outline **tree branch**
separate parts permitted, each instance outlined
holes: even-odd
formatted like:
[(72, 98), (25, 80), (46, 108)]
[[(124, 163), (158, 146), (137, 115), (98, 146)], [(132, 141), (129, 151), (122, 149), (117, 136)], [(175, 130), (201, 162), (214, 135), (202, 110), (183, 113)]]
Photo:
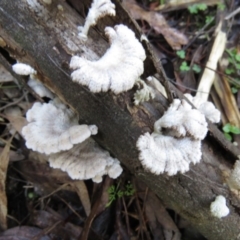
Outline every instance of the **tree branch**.
[[(36, 69), (41, 80), (47, 86), (66, 103), (76, 110), (79, 114), (81, 123), (95, 124), (99, 127), (99, 132), (94, 139), (107, 149), (125, 165), (129, 170), (153, 189), (166, 206), (174, 210), (191, 223), (204, 235), (209, 239), (238, 239), (240, 231), (240, 220), (239, 213), (240, 201), (223, 183), (222, 171), (220, 166), (230, 168), (236, 159), (236, 155), (240, 155), (240, 150), (236, 148), (222, 147), (227, 146), (216, 128), (212, 127), (211, 132), (202, 145), (203, 157), (202, 161), (195, 166), (191, 166), (191, 170), (185, 174), (179, 174), (173, 177), (164, 175), (157, 176), (143, 170), (138, 158), (138, 152), (136, 146), (136, 142), (139, 136), (147, 131), (152, 132), (154, 123), (163, 113), (169, 103), (160, 94), (156, 101), (142, 105), (137, 107), (133, 105), (133, 90), (117, 95), (108, 92), (96, 94), (90, 93), (88, 89), (73, 82), (70, 77), (69, 62), (72, 54), (83, 54), (89, 59), (93, 59), (102, 55), (106, 51), (108, 44), (103, 38), (103, 30), (106, 25), (111, 26), (121, 23), (128, 25), (140, 38), (140, 34), (136, 26), (117, 0), (117, 17), (112, 19), (107, 17), (100, 21), (97, 27), (97, 31), (90, 29), (88, 41), (83, 43), (77, 37), (77, 25), (83, 25), (84, 21), (77, 12), (70, 7), (65, 1), (56, 0), (50, 5), (43, 5), (39, 0), (22, 0), (16, 1), (0, 0), (0, 36), (6, 44), (2, 44), (0, 50), (3, 57), (0, 61), (9, 66), (5, 51), (9, 53), (12, 58), (28, 64)], [(224, 195), (231, 212), (226, 218), (216, 219), (210, 215), (210, 204), (218, 194)], [(159, 72), (157, 62), (152, 55), (148, 44), (144, 44), (148, 57), (145, 63), (145, 76), (152, 75), (156, 72)], [(89, 5), (90, 1), (86, 0), (80, 1), (70, 0), (73, 7), (82, 13)], [(63, 11), (58, 8), (58, 4), (62, 5)]]

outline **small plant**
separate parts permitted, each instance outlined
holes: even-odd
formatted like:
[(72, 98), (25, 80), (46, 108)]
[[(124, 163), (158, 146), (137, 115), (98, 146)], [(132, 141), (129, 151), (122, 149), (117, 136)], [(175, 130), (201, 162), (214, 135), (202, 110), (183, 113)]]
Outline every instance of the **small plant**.
[(205, 18), (205, 22), (206, 24), (210, 24), (214, 19), (214, 16), (206, 16)]
[(228, 54), (228, 62), (229, 62), (228, 66), (225, 70), (225, 72), (227, 75), (231, 75), (232, 78), (234, 74), (234, 79), (235, 79), (234, 83), (232, 85), (232, 92), (233, 94), (237, 93), (239, 88), (240, 88), (240, 82), (239, 78), (236, 78), (237, 75), (239, 75), (240, 69), (240, 55), (239, 51), (235, 48), (231, 49), (226, 49), (226, 51)]
[(177, 56), (182, 59), (185, 59), (185, 51), (184, 50), (180, 50), (176, 52)]
[(222, 11), (226, 8), (225, 4), (221, 3), (218, 3), (217, 8), (218, 6), (218, 9)]
[(183, 61), (180, 67), (180, 70), (183, 72), (189, 71), (190, 69), (190, 65), (189, 67), (186, 61)]
[(231, 134), (240, 134), (240, 128), (237, 127), (229, 123), (225, 124), (227, 125), (224, 125), (222, 129), (226, 138), (230, 141), (232, 141), (232, 137)]
[(135, 190), (133, 187), (134, 186), (130, 183), (126, 184), (126, 185), (124, 190), (120, 190), (119, 187), (119, 183), (117, 186), (113, 185), (111, 185), (108, 189), (109, 198), (109, 202), (106, 205), (106, 207), (109, 207), (112, 203), (114, 201), (118, 198), (120, 198), (124, 196), (132, 196), (134, 194)]
[(232, 49), (226, 49), (226, 53), (227, 52), (229, 56), (228, 58), (229, 64), (228, 68), (226, 68), (225, 73), (229, 75), (236, 72), (236, 70), (240, 70), (240, 54), (237, 50), (236, 48)]
[(204, 3), (197, 3), (199, 4), (194, 4), (188, 7), (189, 12), (192, 14), (197, 14), (199, 10), (200, 11), (205, 11), (207, 9), (207, 5)]
[(193, 64), (192, 69), (195, 73), (200, 73), (202, 69), (201, 68), (199, 65), (195, 64)]

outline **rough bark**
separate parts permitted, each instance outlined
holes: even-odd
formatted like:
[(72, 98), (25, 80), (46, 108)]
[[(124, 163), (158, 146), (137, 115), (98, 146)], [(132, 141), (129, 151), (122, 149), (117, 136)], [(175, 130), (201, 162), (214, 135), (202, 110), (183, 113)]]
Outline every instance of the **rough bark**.
[[(103, 54), (108, 46), (103, 33), (104, 26), (124, 23), (133, 29), (138, 37), (141, 37), (137, 28), (126, 12), (122, 9), (119, 2), (114, 1), (117, 5), (117, 18), (105, 18), (99, 22), (98, 27), (90, 30), (90, 38), (86, 43), (82, 43), (77, 37), (77, 26), (83, 24), (84, 20), (79, 14), (85, 15), (90, 4), (90, 0), (70, 0), (72, 6), (80, 12), (78, 13), (64, 1), (56, 0), (50, 5), (45, 5), (39, 0), (0, 0), (0, 47), (1, 56), (0, 61), (11, 71), (11, 64), (15, 60), (29, 64), (36, 69), (42, 82), (48, 86), (57, 95), (79, 113), (80, 123), (96, 124), (100, 131), (94, 139), (115, 156), (135, 175), (153, 189), (166, 206), (174, 210), (194, 225), (207, 238), (221, 240), (240, 238), (240, 219), (239, 214), (240, 202), (237, 196), (230, 192), (224, 181), (222, 170), (223, 166), (227, 169), (231, 168), (237, 157), (240, 153), (239, 149), (233, 147), (224, 141), (221, 134), (214, 126), (210, 125), (210, 133), (204, 141), (202, 147), (203, 155), (201, 163), (191, 167), (190, 172), (170, 177), (163, 175), (157, 176), (145, 171), (138, 160), (138, 152), (136, 148), (136, 141), (141, 134), (147, 131), (152, 131), (154, 121), (162, 115), (168, 103), (160, 94), (154, 102), (144, 104), (135, 108), (133, 104), (133, 90), (123, 94), (115, 95), (109, 92), (96, 94), (89, 92), (87, 88), (81, 86), (71, 81), (68, 64), (70, 60), (71, 54), (83, 54), (89, 59), (93, 59)], [(211, 202), (220, 194), (224, 195), (231, 212), (228, 216), (222, 219), (211, 217), (209, 207)], [(159, 68), (147, 44), (145, 44), (148, 57), (145, 63), (145, 76), (159, 72)], [(63, 12), (57, 5), (63, 6)]]

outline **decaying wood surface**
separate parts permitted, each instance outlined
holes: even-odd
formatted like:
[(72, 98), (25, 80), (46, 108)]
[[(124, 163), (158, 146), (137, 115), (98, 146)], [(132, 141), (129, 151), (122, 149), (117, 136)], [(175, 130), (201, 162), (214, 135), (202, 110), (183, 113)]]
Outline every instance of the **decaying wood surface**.
[[(224, 181), (222, 169), (229, 170), (240, 153), (239, 149), (229, 146), (222, 138), (221, 133), (212, 125), (210, 133), (204, 141), (202, 146), (203, 156), (201, 163), (191, 167), (190, 171), (185, 174), (179, 174), (173, 177), (169, 177), (165, 175), (156, 176), (143, 170), (138, 159), (138, 152), (136, 148), (136, 141), (141, 134), (147, 131), (152, 132), (153, 124), (163, 113), (169, 104), (161, 94), (151, 103), (145, 103), (137, 107), (133, 105), (133, 97), (134, 89), (123, 94), (115, 95), (109, 92), (105, 93), (93, 94), (86, 88), (72, 82), (70, 76), (69, 62), (72, 54), (84, 55), (89, 59), (95, 59), (103, 54), (109, 46), (102, 30), (106, 25), (111, 26), (122, 23), (127, 25), (134, 30), (138, 38), (141, 38), (138, 29), (128, 15), (121, 7), (119, 3), (115, 1), (117, 8), (117, 17), (100, 20), (98, 26), (90, 29), (88, 42), (83, 43), (77, 37), (77, 26), (84, 23), (84, 17), (90, 4), (90, 0), (69, 0), (69, 2), (58, 0), (53, 0), (52, 5), (45, 5), (39, 0), (20, 0), (16, 1), (0, 0), (0, 62), (11, 71), (11, 65), (16, 60), (29, 64), (36, 69), (42, 82), (48, 86), (52, 91), (79, 113), (80, 123), (97, 124), (99, 131), (95, 138), (98, 143), (109, 151), (116, 157), (135, 175), (153, 189), (166, 206), (174, 210), (191, 223), (208, 239), (224, 240), (229, 239), (240, 239), (240, 218), (239, 213), (240, 203), (239, 198), (230, 192)], [(210, 215), (210, 203), (220, 194), (225, 196), (231, 212), (227, 217), (220, 219), (215, 218)], [(145, 77), (158, 71), (157, 61), (153, 61), (148, 45), (144, 43), (148, 56), (145, 66)]]

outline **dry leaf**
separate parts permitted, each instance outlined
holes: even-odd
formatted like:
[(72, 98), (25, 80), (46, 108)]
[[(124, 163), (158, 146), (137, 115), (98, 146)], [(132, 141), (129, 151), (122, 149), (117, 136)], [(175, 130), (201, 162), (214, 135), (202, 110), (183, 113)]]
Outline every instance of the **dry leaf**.
[(128, 10), (133, 18), (136, 19), (142, 19), (148, 22), (151, 27), (158, 33), (162, 34), (171, 47), (175, 50), (177, 50), (181, 49), (181, 45), (185, 45), (189, 42), (188, 41), (187, 37), (176, 29), (170, 27), (163, 16), (163, 15), (154, 11), (146, 11), (139, 6), (138, 6), (134, 0), (123, 0), (123, 2), (122, 3), (126, 10)]
[(7, 198), (5, 190), (5, 184), (9, 159), (10, 143), (11, 145), (12, 138), (9, 140), (8, 140), (4, 148), (1, 153), (0, 158), (0, 228), (4, 230), (7, 229)]
[(15, 80), (13, 76), (0, 64), (0, 83), (7, 82), (11, 82)]
[(42, 240), (49, 240), (53, 239), (47, 236), (43, 234), (43, 230), (39, 229), (40, 228), (25, 226), (21, 226), (23, 227), (16, 227), (9, 229), (4, 232), (0, 234), (0, 240), (31, 240), (35, 239)]
[(71, 183), (72, 186), (76, 191), (80, 199), (85, 211), (85, 212), (88, 217), (91, 211), (91, 204), (87, 188), (84, 182), (85, 181), (75, 181)]
[(67, 216), (63, 217), (65, 213), (60, 210), (61, 214), (48, 207), (47, 206), (45, 210), (38, 210), (40, 211), (35, 210), (33, 213), (33, 219), (31, 223), (32, 224), (42, 229), (51, 229), (51, 233), (55, 235), (57, 240), (57, 238), (62, 239), (78, 239), (78, 237), (81, 233), (82, 229), (80, 226), (77, 226), (68, 221), (66, 221), (66, 217)]
[(18, 116), (9, 116), (11, 115), (7, 116), (7, 118), (11, 124), (14, 129), (21, 135), (23, 134), (21, 132), (23, 127), (27, 125), (27, 121), (24, 117)]

